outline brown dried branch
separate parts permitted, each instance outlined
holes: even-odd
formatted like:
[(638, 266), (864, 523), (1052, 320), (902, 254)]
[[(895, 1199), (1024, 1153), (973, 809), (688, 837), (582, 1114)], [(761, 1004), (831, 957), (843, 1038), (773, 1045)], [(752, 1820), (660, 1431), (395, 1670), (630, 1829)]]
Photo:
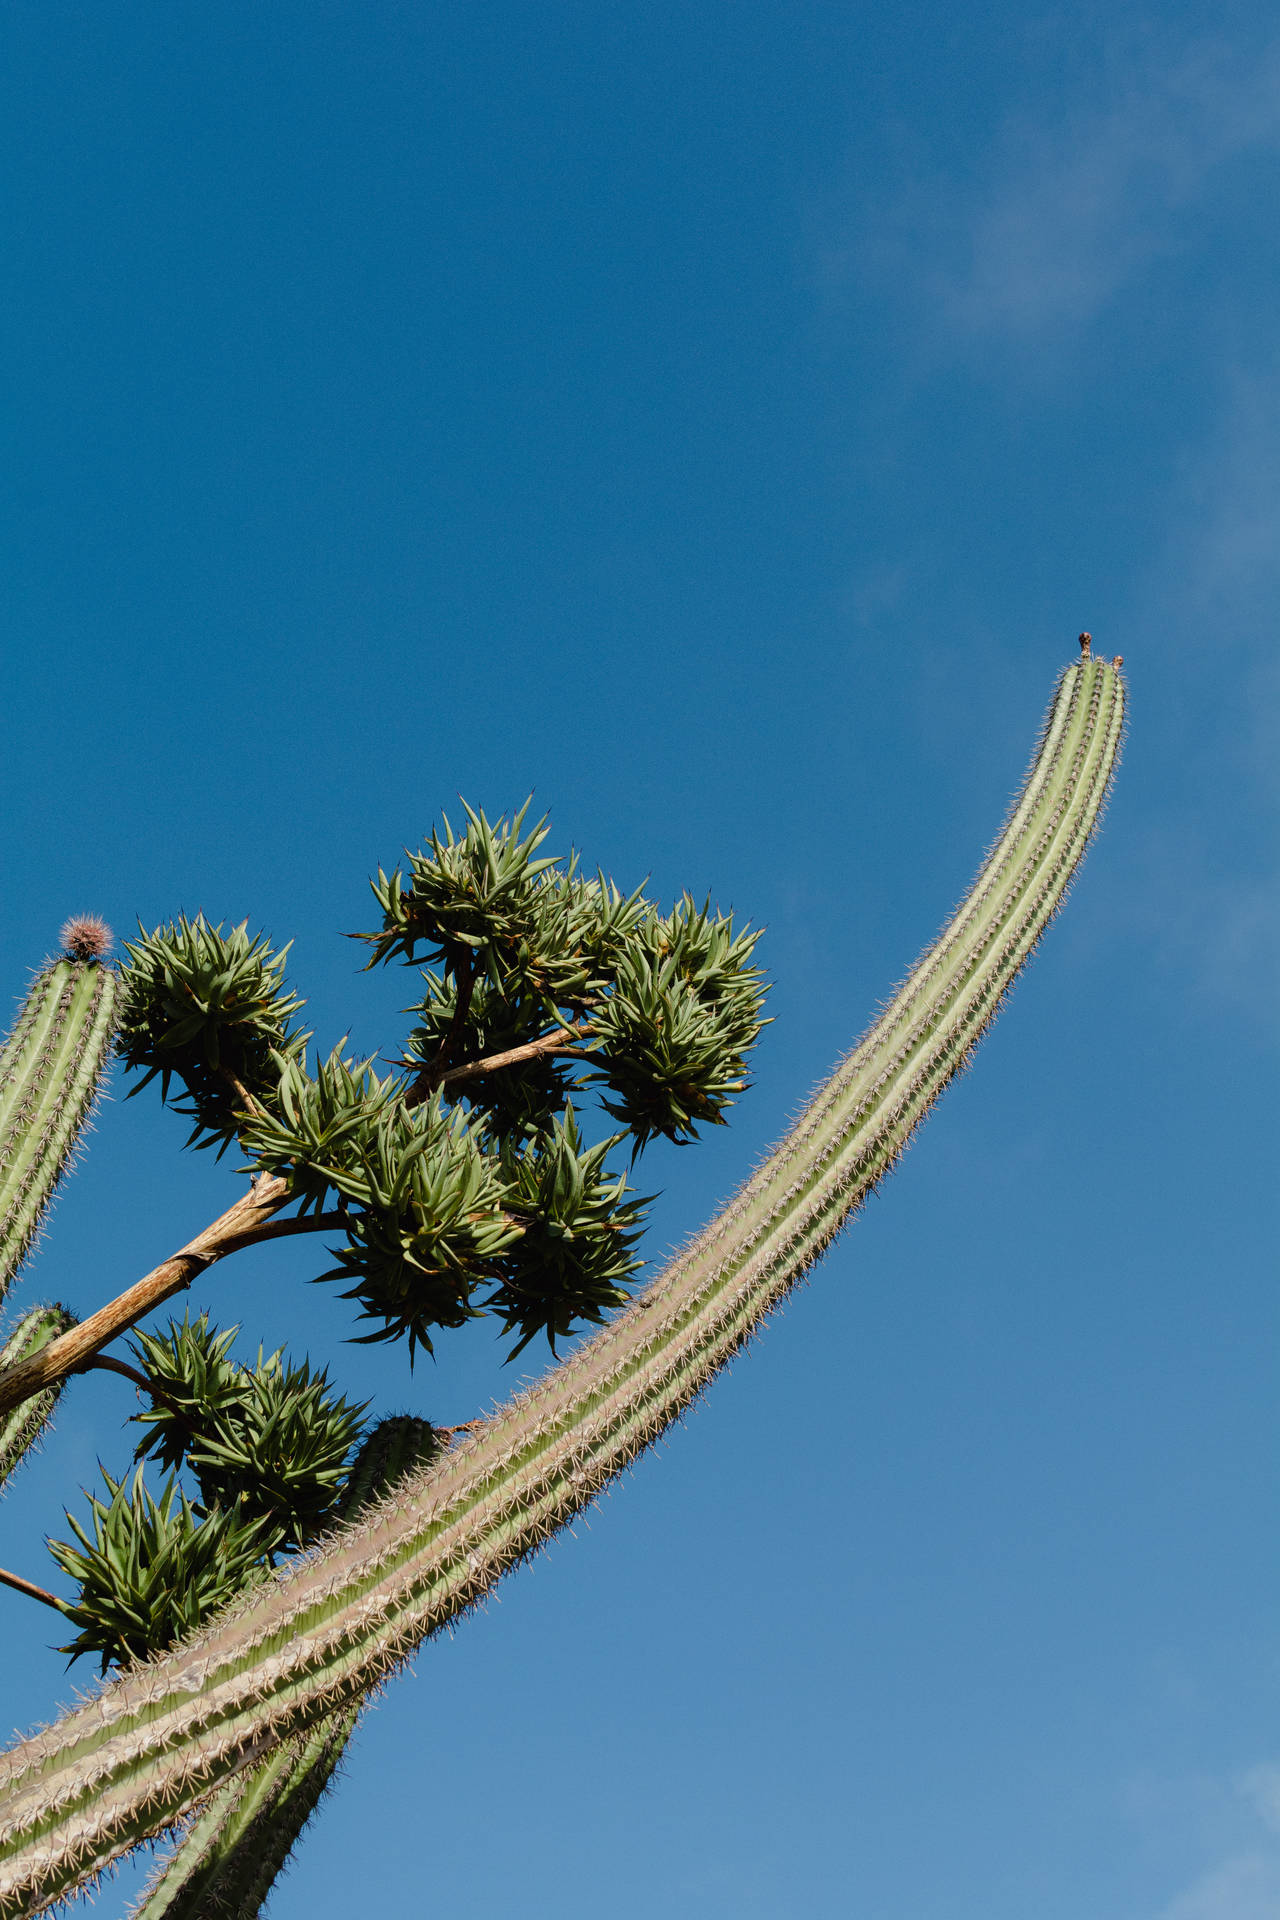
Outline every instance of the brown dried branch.
[(69, 1610), (67, 1604), (48, 1590), (0, 1567), (0, 1583), (37, 1600), (63, 1613)]
[(431, 1085), (447, 1084), (493, 1072), (541, 1057), (581, 1056), (587, 1053), (587, 1048), (566, 1041), (567, 1029), (557, 1027), (532, 1042), (456, 1066), (437, 1076)]
[(346, 1219), (343, 1213), (314, 1214), (279, 1220), (273, 1218), (290, 1197), (287, 1183), (281, 1176), (267, 1176), (201, 1233), (114, 1300), (27, 1359), (0, 1370), (0, 1415), (82, 1369), (100, 1350), (172, 1296), (189, 1286), (194, 1278), (228, 1254), (273, 1238), (328, 1229)]

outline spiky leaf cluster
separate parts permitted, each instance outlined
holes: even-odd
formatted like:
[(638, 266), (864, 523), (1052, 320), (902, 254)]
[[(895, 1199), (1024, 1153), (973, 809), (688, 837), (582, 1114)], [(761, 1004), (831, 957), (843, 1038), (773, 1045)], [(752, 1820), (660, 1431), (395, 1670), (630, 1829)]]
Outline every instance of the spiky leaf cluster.
[(628, 1198), (627, 1180), (606, 1174), (603, 1160), (626, 1137), (618, 1134), (590, 1149), (583, 1145), (572, 1108), (519, 1141), (489, 1125), (490, 1116), (446, 1104), (441, 1091), (414, 1108), (404, 1102), (396, 1085), (333, 1054), (309, 1080), (299, 1062), (287, 1062), (281, 1074), (278, 1113), (251, 1118), (240, 1141), (261, 1167), (284, 1172), (307, 1207), (340, 1200), (348, 1236), (326, 1278), (344, 1280), (363, 1317), (380, 1323), (365, 1340), (409, 1339), (410, 1351), (432, 1347), (432, 1328), (456, 1327), (483, 1310), (501, 1314), (507, 1331), (519, 1328), (516, 1353), (540, 1330), (553, 1340), (625, 1299), (621, 1286), (639, 1264), (633, 1252), (642, 1203)]
[(468, 825), (459, 838), (445, 817), (443, 838), (433, 830), (427, 848), (408, 856), (410, 873), (407, 885), (398, 869), (388, 877), (381, 869), (372, 887), (384, 921), (379, 931), (366, 936), (373, 948), (371, 964), (398, 957), (410, 962), (442, 960), (452, 972), (477, 963), (498, 978), (527, 935), (540, 876), (555, 867), (554, 858), (537, 856), (549, 830), (544, 819), (521, 838), (529, 803), (509, 820), (501, 819), (493, 825), (463, 802)]
[(202, 1518), (170, 1477), (156, 1501), (146, 1489), (140, 1466), (129, 1481), (116, 1481), (103, 1469), (109, 1498), (90, 1495), (90, 1522), (86, 1529), (69, 1512), (66, 1517), (77, 1542), (49, 1541), (52, 1557), (80, 1589), (79, 1599), (63, 1608), (80, 1633), (60, 1650), (75, 1658), (87, 1653), (97, 1654), (104, 1673), (110, 1664), (125, 1664), (173, 1644), (262, 1574), (270, 1531), (269, 1523), (217, 1507)]
[[(495, 825), (468, 807), (466, 832), (456, 837), (449, 825), (409, 860), (409, 876), (379, 874), (373, 888), (383, 927), (367, 936), (375, 960), (431, 961), (406, 1053), (422, 1087), (445, 1086), (484, 1112), (495, 1135), (543, 1134), (571, 1089), (594, 1083), (608, 1088), (607, 1109), (633, 1133), (638, 1148), (658, 1134), (679, 1142), (693, 1138), (700, 1123), (717, 1123), (746, 1082), (746, 1056), (763, 1027), (764, 979), (751, 959), (758, 935), (686, 896), (665, 916), (638, 891), (625, 896), (602, 875), (586, 879), (575, 864), (539, 854), (547, 833), (545, 821), (522, 837), (526, 810)], [(547, 1050), (477, 1075), (473, 1065), (536, 1043)]]
[[(418, 1019), (405, 1047), (409, 1064), (428, 1078), (433, 1067), (452, 1056), (465, 1044), (469, 1057), (479, 1060), (500, 1056), (538, 1041), (547, 1031), (550, 1018), (544, 996), (532, 991), (522, 992), (511, 982), (505, 989), (482, 978), (464, 988), (453, 974), (424, 972), (425, 997), (412, 1010)], [(487, 1128), (497, 1139), (535, 1136), (553, 1113), (560, 1111), (581, 1077), (581, 1059), (568, 1051), (576, 1037), (566, 1028), (563, 1037), (565, 1054), (545, 1052), (493, 1072), (472, 1075), (453, 1089), (485, 1116)], [(460, 995), (466, 1000), (461, 1028), (458, 1023)]]
[(304, 1003), (288, 989), (284, 976), (288, 947), (276, 953), (265, 936), (250, 937), (243, 922), (228, 933), (199, 916), (170, 923), (125, 944), (129, 962), (123, 973), (123, 1008), (118, 1025), (118, 1051), (127, 1064), (144, 1072), (137, 1090), (159, 1075), (165, 1100), (175, 1076), (185, 1092), (176, 1109), (193, 1120), (192, 1141), (224, 1147), (233, 1139), (246, 1108), (245, 1096), (270, 1108), (284, 1060), (294, 1059), (304, 1051), (307, 1036), (296, 1031), (294, 1019)]
[(731, 919), (684, 896), (670, 916), (651, 914), (639, 925), (616, 963), (611, 988), (593, 1007), (590, 1024), (601, 1064), (595, 1078), (606, 1083), (611, 1095), (602, 1104), (629, 1129), (640, 1147), (659, 1134), (679, 1143), (693, 1138), (699, 1123), (723, 1124), (726, 1109), (746, 1086), (745, 1057), (761, 1030), (764, 987), (762, 972), (750, 964), (759, 933), (750, 930), (735, 934)]
[(638, 1267), (635, 1249), (646, 1202), (632, 1194), (624, 1177), (612, 1178), (605, 1169), (606, 1156), (626, 1137), (618, 1134), (589, 1147), (583, 1144), (572, 1107), (567, 1104), (563, 1115), (538, 1139), (504, 1150), (503, 1162), (509, 1185), (509, 1207), (524, 1229), (499, 1264), (499, 1285), (485, 1305), (504, 1317), (504, 1331), (519, 1330), (512, 1358), (539, 1333), (545, 1333), (553, 1352), (556, 1340), (583, 1323), (601, 1324), (607, 1310), (626, 1302), (624, 1285)]
[[(373, 882), (383, 924), (365, 937), (377, 961), (427, 962), (404, 1061), (410, 1078), (397, 1089), (332, 1057), (308, 1084), (297, 1062), (282, 1073), (276, 1110), (242, 1130), (242, 1139), (260, 1166), (286, 1170), (307, 1205), (333, 1194), (351, 1210), (348, 1242), (333, 1272), (378, 1326), (369, 1338), (398, 1338), (429, 1347), (431, 1327), (458, 1325), (481, 1307), (500, 1313), (519, 1350), (538, 1331), (554, 1340), (617, 1305), (639, 1262), (634, 1252), (642, 1205), (604, 1164), (624, 1135), (587, 1149), (570, 1098), (591, 1085), (630, 1136), (633, 1155), (657, 1135), (688, 1141), (703, 1123), (717, 1123), (746, 1082), (745, 1058), (763, 1026), (764, 979), (751, 960), (758, 935), (686, 897), (666, 916), (638, 891), (625, 895), (603, 875), (585, 876), (575, 861), (546, 855), (546, 821), (527, 826), (528, 806), (495, 823), (464, 803), (465, 828), (457, 834), (447, 819), (402, 871)], [(405, 1125), (416, 1101), (436, 1116)]]
[(553, 1340), (614, 1306), (639, 1263), (634, 1250), (641, 1205), (603, 1162), (623, 1136), (586, 1148), (570, 1100), (591, 1086), (638, 1151), (658, 1134), (679, 1142), (717, 1121), (746, 1082), (745, 1057), (762, 1027), (763, 977), (750, 962), (757, 936), (685, 898), (666, 916), (644, 897), (545, 852), (547, 822), (528, 825), (528, 806), (494, 823), (465, 804), (465, 829), (457, 834), (447, 819), (402, 871), (373, 882), (382, 926), (363, 936), (377, 961), (427, 962), (400, 1078), (380, 1077), (371, 1062), (348, 1060), (340, 1048), (312, 1064), (294, 1020), (301, 1003), (284, 984), (284, 955), (240, 926), (227, 935), (201, 917), (162, 928), (131, 945), (121, 1052), (149, 1078), (179, 1079), (196, 1140), (239, 1143), (256, 1169), (283, 1177), (298, 1207), (345, 1229), (330, 1272), (373, 1325), (366, 1339), (408, 1339), (410, 1353), (481, 1311), (498, 1312), (520, 1347), (539, 1330)]
[(301, 1061), (283, 1062), (276, 1113), (253, 1116), (241, 1130), (241, 1143), (262, 1169), (283, 1173), (306, 1210), (336, 1199), (348, 1238), (334, 1253), (337, 1264), (320, 1278), (345, 1280), (347, 1297), (359, 1302), (363, 1317), (380, 1322), (367, 1341), (408, 1337), (411, 1359), (418, 1345), (432, 1350), (431, 1328), (458, 1327), (480, 1310), (473, 1302), (477, 1289), (496, 1276), (496, 1262), (525, 1229), (507, 1213), (508, 1174), (477, 1120), (461, 1107), (447, 1108), (441, 1093), (414, 1107), (405, 1102), (401, 1085), (377, 1076), (367, 1063), (353, 1067), (336, 1050), (309, 1078)]
[(367, 1166), (377, 1155), (376, 1141), (400, 1090), (391, 1077), (379, 1078), (370, 1062), (350, 1063), (338, 1048), (316, 1065), (314, 1078), (308, 1073), (304, 1055), (277, 1056), (279, 1072), (273, 1108), (250, 1115), (240, 1129), (240, 1144), (260, 1170), (285, 1174), (303, 1212), (318, 1208), (335, 1195), (342, 1202), (369, 1202), (372, 1187)]
[(166, 1333), (138, 1333), (131, 1344), (151, 1387), (152, 1405), (134, 1418), (145, 1428), (134, 1458), (154, 1457), (166, 1471), (188, 1467), (199, 1488), (202, 1511), (232, 1510), (263, 1525), (264, 1552), (306, 1545), (331, 1516), (366, 1407), (352, 1405), (331, 1390), (327, 1372), (286, 1360), (282, 1349), (266, 1356), (260, 1351), (253, 1366), (238, 1365), (229, 1354), (237, 1329), (219, 1333), (205, 1315), (170, 1324)]
[(505, 1211), (506, 1193), (501, 1159), (487, 1147), (479, 1124), (460, 1107), (449, 1109), (438, 1095), (420, 1107), (389, 1106), (367, 1139), (363, 1165), (348, 1178), (344, 1192), (361, 1207), (352, 1216), (347, 1244), (336, 1251), (336, 1264), (324, 1277), (347, 1281), (345, 1296), (358, 1302), (363, 1316), (381, 1323), (362, 1339), (376, 1341), (408, 1337), (411, 1358), (417, 1345), (431, 1351), (431, 1327), (459, 1327), (478, 1311), (472, 1296), (522, 1229)]
[[(145, 1430), (135, 1450), (136, 1471), (128, 1482), (105, 1475), (109, 1498), (91, 1496), (87, 1527), (67, 1514), (76, 1542), (50, 1541), (55, 1562), (79, 1585), (79, 1598), (65, 1609), (81, 1633), (65, 1650), (73, 1656), (96, 1652), (104, 1668), (162, 1650), (266, 1570), (278, 1555), (310, 1544), (349, 1505), (348, 1466), (365, 1411), (333, 1394), (325, 1372), (289, 1362), (280, 1350), (245, 1367), (231, 1356), (236, 1329), (219, 1332), (204, 1313), (157, 1333), (136, 1333), (132, 1350), (149, 1384), (152, 1405), (134, 1417)], [(146, 1487), (141, 1463), (151, 1457), (169, 1474), (157, 1500)], [(191, 1501), (175, 1476), (183, 1469), (192, 1475), (200, 1497)]]

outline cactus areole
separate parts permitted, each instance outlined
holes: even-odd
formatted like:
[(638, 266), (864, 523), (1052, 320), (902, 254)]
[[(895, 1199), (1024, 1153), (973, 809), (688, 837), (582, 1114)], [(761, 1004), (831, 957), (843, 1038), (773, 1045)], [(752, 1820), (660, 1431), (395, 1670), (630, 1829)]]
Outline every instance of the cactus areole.
[(815, 1260), (894, 1162), (948, 1081), (960, 1070), (1063, 899), (1099, 817), (1117, 760), (1124, 725), (1125, 687), (1111, 664), (1085, 654), (1062, 673), (1027, 780), (970, 893), (859, 1045), (839, 1066), (777, 1148), (718, 1217), (624, 1312), (439, 1462), (417, 1473), (269, 1586), (257, 1588), (184, 1646), (124, 1673), (58, 1722), (0, 1757), (0, 1915), (21, 1916), (66, 1895), (138, 1841), (169, 1826), (282, 1738), (304, 1734), (367, 1690), (574, 1516), (693, 1400)]

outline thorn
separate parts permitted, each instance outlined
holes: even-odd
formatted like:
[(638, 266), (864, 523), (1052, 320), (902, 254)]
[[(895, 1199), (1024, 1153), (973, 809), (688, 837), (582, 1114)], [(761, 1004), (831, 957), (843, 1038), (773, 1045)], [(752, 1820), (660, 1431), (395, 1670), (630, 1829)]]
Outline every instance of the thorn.
[(1090, 657), (1090, 651), (1092, 635), (1086, 631), (1079, 634), (1079, 641), (1082, 657), (1086, 658)]
[(1113, 664), (1114, 669), (1119, 670), (1123, 664), (1123, 656), (1118, 654), (1114, 657)]

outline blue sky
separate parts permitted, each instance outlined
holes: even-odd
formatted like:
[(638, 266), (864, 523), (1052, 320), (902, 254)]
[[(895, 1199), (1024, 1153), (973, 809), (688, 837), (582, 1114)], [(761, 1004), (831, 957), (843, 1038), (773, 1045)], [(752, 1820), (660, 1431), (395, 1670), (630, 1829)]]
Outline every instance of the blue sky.
[[(365, 882), (463, 795), (496, 812), (533, 793), (588, 861), (668, 897), (687, 885), (765, 925), (774, 1019), (734, 1125), (694, 1150), (648, 1158), (654, 1256), (692, 1231), (768, 1145), (963, 891), (1023, 769), (1053, 680), (1083, 626), (1127, 661), (1133, 729), (1112, 811), (1065, 914), (977, 1060), (879, 1198), (707, 1401), (590, 1516), (386, 1693), (272, 1909), (281, 1920), (368, 1910), (579, 1917), (852, 1915), (891, 1920), (1270, 1920), (1280, 1909), (1280, 1641), (1276, 1626), (1275, 1018), (1280, 477), (1280, 37), (1259, 5), (1192, 8), (722, 5), (72, 7), (42, 0), (0, 22), (5, 707), (3, 975), (14, 998), (72, 910), (100, 910), (121, 930), (197, 908), (295, 939), (292, 972), (321, 1040), (394, 1048), (406, 982), (362, 975), (345, 932), (370, 923)], [(97, 1306), (224, 1207), (237, 1187), (150, 1098), (107, 1103), (21, 1296)], [(442, 1343), (435, 1367), (347, 1344), (343, 1309), (287, 1242), (216, 1275), (215, 1313), (328, 1361), (352, 1392), (457, 1421), (509, 1389), (488, 1329)], [(42, 1540), (103, 1462), (122, 1465), (128, 1393), (94, 1380), (67, 1397), (55, 1436), (5, 1500), (3, 1564), (47, 1578)], [(0, 1722), (26, 1728), (73, 1689), (34, 1606), (6, 1593)], [(126, 1869), (97, 1910), (122, 1912), (137, 1875)]]

